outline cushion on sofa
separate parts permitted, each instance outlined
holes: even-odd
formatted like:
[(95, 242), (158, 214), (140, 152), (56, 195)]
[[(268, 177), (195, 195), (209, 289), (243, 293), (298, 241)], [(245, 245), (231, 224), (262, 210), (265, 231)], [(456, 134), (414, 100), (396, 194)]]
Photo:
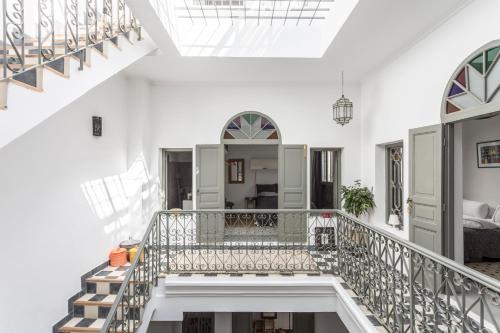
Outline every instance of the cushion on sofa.
[(498, 224), (500, 224), (500, 206), (498, 206), (494, 212), (492, 216), (492, 222)]
[(489, 211), (489, 205), (485, 203), (468, 200), (464, 199), (463, 202), (463, 215), (484, 219), (487, 218)]

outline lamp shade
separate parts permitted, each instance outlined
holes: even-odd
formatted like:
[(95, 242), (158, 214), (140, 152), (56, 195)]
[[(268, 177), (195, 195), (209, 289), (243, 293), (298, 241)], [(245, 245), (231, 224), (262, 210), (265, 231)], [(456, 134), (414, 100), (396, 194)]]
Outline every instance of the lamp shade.
[(388, 224), (394, 227), (398, 226), (400, 223), (399, 216), (395, 214), (391, 214), (389, 217)]

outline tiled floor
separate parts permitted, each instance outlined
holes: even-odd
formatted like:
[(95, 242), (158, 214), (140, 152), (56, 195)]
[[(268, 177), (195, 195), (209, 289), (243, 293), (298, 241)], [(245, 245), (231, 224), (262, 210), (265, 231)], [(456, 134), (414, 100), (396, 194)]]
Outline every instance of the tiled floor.
[(467, 266), (482, 273), (490, 276), (498, 280), (500, 280), (500, 262), (480, 262), (478, 263), (470, 263), (464, 264)]

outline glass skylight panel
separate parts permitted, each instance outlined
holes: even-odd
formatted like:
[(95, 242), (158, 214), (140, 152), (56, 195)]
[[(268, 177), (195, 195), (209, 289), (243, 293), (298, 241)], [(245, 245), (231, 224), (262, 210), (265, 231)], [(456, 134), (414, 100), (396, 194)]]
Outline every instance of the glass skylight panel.
[(357, 4), (359, 0), (174, 0), (167, 2), (168, 22), (168, 32), (182, 56), (249, 57), (281, 57), (318, 58), (322, 56)]
[(258, 24), (312, 24), (316, 21), (325, 20), (334, 2), (333, 0), (176, 0), (176, 4), (175, 9), (177, 18), (191, 21), (193, 23), (215, 23), (219, 24), (229, 21), (232, 25), (237, 21), (242, 20), (246, 22), (254, 21)]

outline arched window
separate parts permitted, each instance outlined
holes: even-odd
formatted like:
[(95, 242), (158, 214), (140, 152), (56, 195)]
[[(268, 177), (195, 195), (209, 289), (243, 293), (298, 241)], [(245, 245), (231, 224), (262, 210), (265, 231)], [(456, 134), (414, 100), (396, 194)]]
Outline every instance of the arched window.
[[(500, 54), (500, 41), (495, 41), (487, 45), (476, 52), (464, 61), (460, 67), (454, 73), (447, 86), (443, 102), (442, 110), (443, 120), (447, 121), (447, 116), (465, 111), (477, 110), (490, 103), (500, 103), (500, 66), (499, 62)], [(467, 117), (464, 112), (463, 118)], [(463, 117), (452, 117), (455, 119)]]
[(222, 135), (222, 142), (227, 144), (248, 143), (259, 143), (276, 144), (281, 142), (281, 136), (279, 130), (275, 123), (269, 117), (258, 112), (252, 112), (244, 112), (237, 115), (230, 120), (225, 126)]

